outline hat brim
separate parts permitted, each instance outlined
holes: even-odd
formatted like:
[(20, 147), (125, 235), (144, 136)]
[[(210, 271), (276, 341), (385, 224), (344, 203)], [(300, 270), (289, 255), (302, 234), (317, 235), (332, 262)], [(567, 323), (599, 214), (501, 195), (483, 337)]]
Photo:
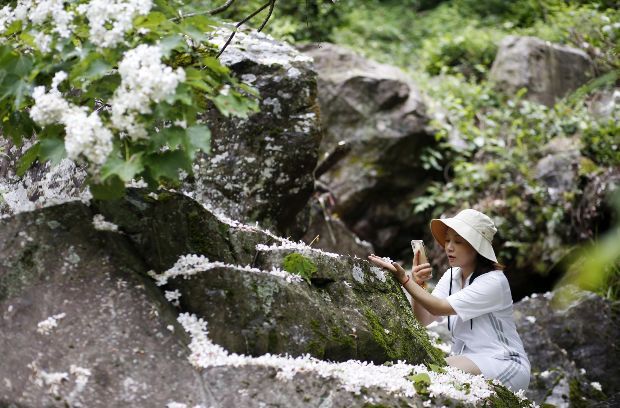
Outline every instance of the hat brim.
[(472, 227), (468, 224), (461, 220), (456, 218), (446, 218), (444, 219), (432, 219), (430, 223), (431, 232), (434, 238), (442, 248), (445, 247), (445, 238), (447, 229), (451, 228), (464, 239), (482, 256), (496, 263), (498, 262), (491, 243)]

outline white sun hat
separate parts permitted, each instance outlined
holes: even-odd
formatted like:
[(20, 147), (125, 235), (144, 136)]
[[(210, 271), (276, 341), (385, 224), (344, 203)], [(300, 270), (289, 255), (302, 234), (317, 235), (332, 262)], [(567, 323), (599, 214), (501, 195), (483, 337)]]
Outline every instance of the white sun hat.
[(484, 257), (491, 260), (496, 263), (498, 262), (492, 246), (492, 240), (497, 230), (492, 220), (484, 214), (474, 209), (465, 209), (452, 218), (432, 219), (430, 223), (431, 232), (436, 241), (443, 247), (445, 246), (445, 235), (448, 228), (452, 228), (455, 232), (468, 242), (476, 251)]

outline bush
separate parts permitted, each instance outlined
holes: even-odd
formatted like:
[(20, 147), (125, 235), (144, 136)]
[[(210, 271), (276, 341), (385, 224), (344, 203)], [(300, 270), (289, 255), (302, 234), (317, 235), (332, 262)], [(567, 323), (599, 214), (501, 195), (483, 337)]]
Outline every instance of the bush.
[(460, 73), (467, 77), (472, 77), (479, 80), (484, 78), (495, 58), (498, 47), (496, 42), (506, 34), (495, 29), (481, 29), (469, 26), (460, 32), (450, 33), (424, 41), (422, 53), (422, 58), (425, 62), (425, 70), (432, 75), (437, 75), (441, 73)]

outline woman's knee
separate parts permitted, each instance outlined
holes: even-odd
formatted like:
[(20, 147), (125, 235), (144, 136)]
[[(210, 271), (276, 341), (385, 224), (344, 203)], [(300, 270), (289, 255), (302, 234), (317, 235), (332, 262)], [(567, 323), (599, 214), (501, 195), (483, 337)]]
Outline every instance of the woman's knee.
[(477, 375), (481, 374), (481, 371), (477, 365), (470, 359), (464, 356), (450, 356), (446, 358), (446, 361), (450, 366), (458, 368), (466, 372)]

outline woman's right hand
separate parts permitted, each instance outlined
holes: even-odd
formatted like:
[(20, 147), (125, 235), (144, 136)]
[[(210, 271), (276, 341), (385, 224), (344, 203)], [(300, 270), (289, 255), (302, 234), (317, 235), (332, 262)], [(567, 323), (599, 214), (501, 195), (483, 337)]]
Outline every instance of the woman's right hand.
[(419, 265), (417, 265), (419, 257), (419, 251), (416, 251), (413, 260), (412, 273), (413, 279), (414, 277), (415, 282), (421, 285), (432, 278), (432, 269), (430, 263), (426, 263)]

